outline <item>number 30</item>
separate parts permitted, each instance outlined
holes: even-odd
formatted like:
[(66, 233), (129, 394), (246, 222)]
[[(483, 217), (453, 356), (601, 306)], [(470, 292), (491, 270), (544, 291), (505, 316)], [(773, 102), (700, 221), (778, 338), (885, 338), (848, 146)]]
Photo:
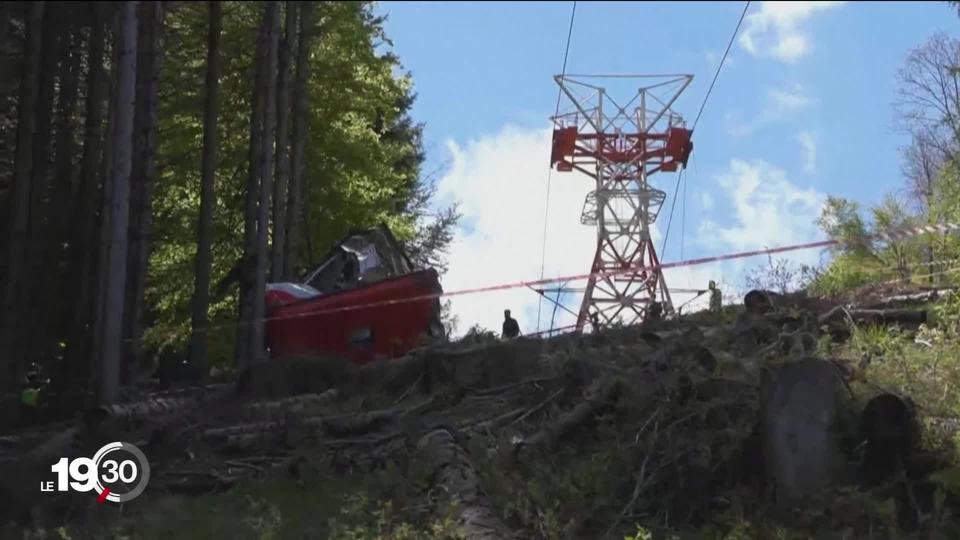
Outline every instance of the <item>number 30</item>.
[[(137, 466), (132, 460), (125, 460), (119, 464), (113, 460), (106, 460), (103, 465), (107, 468), (107, 473), (103, 477), (103, 481), (107, 483), (115, 483), (118, 479), (125, 483), (131, 483), (137, 477)], [(129, 474), (124, 473), (129, 472)]]

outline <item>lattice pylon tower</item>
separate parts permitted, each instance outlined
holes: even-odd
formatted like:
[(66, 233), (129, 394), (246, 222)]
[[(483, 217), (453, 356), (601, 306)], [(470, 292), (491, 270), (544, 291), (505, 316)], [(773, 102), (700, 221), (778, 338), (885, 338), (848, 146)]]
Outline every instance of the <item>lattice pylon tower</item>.
[[(692, 75), (559, 75), (554, 77), (568, 103), (568, 108), (553, 117), (554, 126), (551, 165), (559, 171), (578, 171), (595, 180), (595, 189), (586, 196), (580, 223), (597, 227), (596, 250), (577, 320), (577, 329), (581, 331), (588, 321), (594, 326), (614, 323), (635, 324), (646, 319), (656, 302), (665, 316), (673, 313), (673, 305), (649, 231), (666, 199), (666, 192), (651, 186), (650, 178), (661, 173), (676, 172), (686, 164), (692, 150), (691, 133), (681, 116), (671, 109), (692, 80)], [(625, 97), (612, 98), (606, 89), (612, 85), (630, 88)], [(596, 275), (616, 271), (614, 275)]]

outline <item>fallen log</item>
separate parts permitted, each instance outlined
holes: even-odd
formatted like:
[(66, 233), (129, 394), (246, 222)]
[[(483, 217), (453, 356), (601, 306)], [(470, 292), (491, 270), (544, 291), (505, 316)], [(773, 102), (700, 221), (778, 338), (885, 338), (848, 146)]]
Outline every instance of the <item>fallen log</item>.
[(228, 435), (223, 441), (223, 446), (227, 449), (235, 451), (248, 449), (259, 446), (273, 446), (279, 443), (281, 440), (280, 434), (275, 431), (262, 431), (264, 432), (242, 433)]
[(474, 468), (464, 450), (456, 443), (452, 434), (444, 429), (437, 429), (422, 437), (418, 443), (418, 448), (425, 454), (431, 465), (436, 486), (440, 488), (454, 505), (459, 528), (465, 540), (504, 540), (518, 538), (518, 535), (507, 527), (491, 508), (481, 487)]
[(215, 428), (210, 428), (203, 431), (204, 438), (214, 438), (227, 437), (235, 435), (257, 433), (268, 431), (274, 431), (283, 427), (283, 424), (279, 422), (257, 422), (253, 423), (247, 423)]
[(620, 391), (620, 379), (602, 379), (595, 382), (588, 390), (586, 398), (568, 412), (561, 416), (557, 422), (548, 424), (532, 436), (517, 443), (517, 451), (527, 451), (537, 449), (552, 450), (558, 442), (592, 418), (602, 410), (614, 404)]
[(173, 421), (183, 420), (185, 416), (203, 411), (207, 412), (210, 404), (221, 403), (230, 393), (230, 385), (213, 385), (205, 387), (197, 387), (146, 395), (142, 400), (106, 404), (86, 410), (82, 416), (87, 429), (93, 432), (104, 428), (118, 430), (130, 430), (145, 425), (163, 426)]
[(396, 425), (402, 413), (397, 410), (382, 410), (334, 416), (315, 416), (302, 418), (293, 418), (297, 415), (289, 415), (285, 421), (250, 422), (205, 429), (202, 434), (207, 439), (226, 439), (228, 446), (232, 445), (231, 440), (241, 445), (257, 440), (274, 438), (282, 431), (303, 427), (313, 433), (319, 432), (332, 437), (341, 437), (362, 435)]
[(928, 314), (926, 310), (916, 309), (895, 308), (885, 309), (871, 309), (849, 308), (842, 306), (837, 306), (817, 318), (820, 325), (825, 324), (835, 326), (847, 326), (851, 323), (863, 325), (880, 325), (897, 324), (918, 325), (928, 322)]
[(481, 390), (518, 382), (538, 375), (540, 354), (542, 345), (538, 340), (516, 340), (463, 349), (448, 349), (426, 350), (395, 360), (364, 365), (347, 373), (353, 387), (365, 389), (375, 388), (384, 395), (397, 396), (409, 391), (412, 385), (417, 385), (422, 393), (430, 393), (444, 385)]
[(328, 417), (313, 417), (303, 420), (304, 425), (320, 430), (328, 436), (339, 437), (362, 435), (388, 427), (396, 425), (402, 413), (397, 410), (383, 410)]
[(251, 403), (243, 407), (248, 411), (256, 413), (273, 413), (281, 410), (302, 408), (311, 405), (325, 404), (336, 399), (339, 394), (338, 390), (334, 388), (319, 394), (314, 393), (301, 395), (270, 401), (260, 401)]
[(166, 397), (154, 397), (150, 396), (140, 401), (102, 405), (98, 408), (106, 413), (112, 418), (125, 420), (131, 422), (143, 421), (148, 419), (152, 421), (180, 413), (186, 409), (193, 408), (198, 405), (199, 399), (198, 395), (185, 394)]
[(925, 310), (911, 309), (894, 309), (855, 309), (847, 311), (857, 324), (880, 325), (887, 325), (897, 323), (901, 324), (916, 325), (927, 323), (927, 313)]
[(881, 298), (874, 302), (862, 305), (857, 307), (869, 309), (877, 309), (898, 304), (927, 302), (931, 301), (935, 301), (943, 297), (954, 294), (954, 289), (947, 289), (936, 289), (924, 291), (916, 293), (895, 295)]

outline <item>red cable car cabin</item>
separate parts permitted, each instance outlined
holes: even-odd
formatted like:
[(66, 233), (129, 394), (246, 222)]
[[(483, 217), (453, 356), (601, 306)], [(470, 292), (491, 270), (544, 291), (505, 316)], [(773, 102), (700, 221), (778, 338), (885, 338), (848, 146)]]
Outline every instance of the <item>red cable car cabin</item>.
[(572, 159), (576, 148), (577, 130), (576, 126), (554, 129), (551, 153), (551, 166), (556, 165), (558, 171), (568, 172), (573, 170), (573, 166)]
[(334, 248), (321, 265), (300, 284), (285, 283), (268, 285), (266, 339), (272, 358), (298, 356), (337, 356), (359, 363), (399, 357), (427, 341), (443, 337), (439, 300), (434, 296), (442, 291), (437, 272), (432, 269), (415, 271), (388, 229), (383, 226), (350, 235)]

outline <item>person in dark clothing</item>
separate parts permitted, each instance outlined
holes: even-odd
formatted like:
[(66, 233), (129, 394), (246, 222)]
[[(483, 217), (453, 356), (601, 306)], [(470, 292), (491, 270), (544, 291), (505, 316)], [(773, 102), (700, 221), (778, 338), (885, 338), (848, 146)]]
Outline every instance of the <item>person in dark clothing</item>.
[(663, 310), (663, 305), (659, 302), (656, 301), (652, 302), (647, 314), (647, 322), (657, 322), (662, 320)]
[(512, 339), (517, 337), (520, 335), (520, 331), (518, 323), (515, 319), (511, 318), (511, 313), (509, 309), (504, 311), (504, 320), (502, 330), (502, 337)]
[(599, 314), (596, 310), (590, 314), (591, 323), (593, 327), (593, 331), (596, 332), (600, 331), (600, 327)]

